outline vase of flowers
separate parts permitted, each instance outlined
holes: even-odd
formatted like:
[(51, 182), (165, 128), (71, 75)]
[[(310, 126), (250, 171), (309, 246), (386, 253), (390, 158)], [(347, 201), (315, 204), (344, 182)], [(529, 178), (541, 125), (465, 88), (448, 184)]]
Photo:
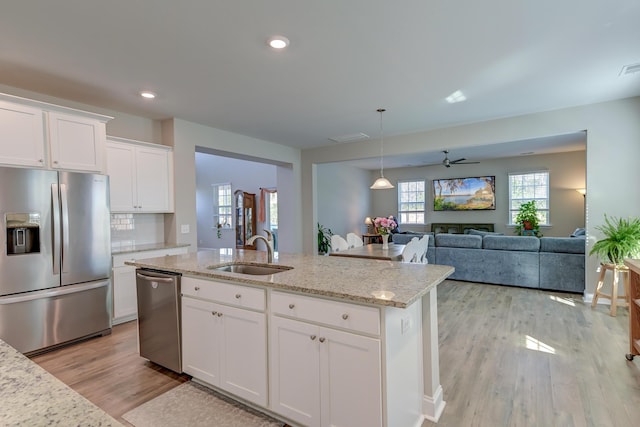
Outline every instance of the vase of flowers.
[(378, 233), (382, 236), (383, 244), (382, 249), (388, 249), (388, 240), (390, 232), (397, 227), (397, 224), (391, 215), (388, 217), (379, 217), (375, 218), (374, 223)]

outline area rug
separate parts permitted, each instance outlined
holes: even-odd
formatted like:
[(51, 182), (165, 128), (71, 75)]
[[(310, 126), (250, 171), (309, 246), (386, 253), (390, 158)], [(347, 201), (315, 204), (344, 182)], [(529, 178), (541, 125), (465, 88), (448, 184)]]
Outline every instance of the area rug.
[(124, 414), (123, 418), (136, 427), (167, 427), (184, 426), (195, 427), (199, 426), (234, 427), (282, 427), (284, 424), (269, 417), (196, 383), (189, 381), (159, 396)]

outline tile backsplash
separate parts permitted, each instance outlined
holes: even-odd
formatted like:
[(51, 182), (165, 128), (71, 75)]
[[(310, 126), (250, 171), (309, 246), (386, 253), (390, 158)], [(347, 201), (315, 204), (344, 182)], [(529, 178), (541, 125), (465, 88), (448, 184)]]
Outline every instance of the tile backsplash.
[(112, 248), (118, 248), (124, 246), (158, 243), (164, 242), (164, 214), (111, 214), (111, 244)]

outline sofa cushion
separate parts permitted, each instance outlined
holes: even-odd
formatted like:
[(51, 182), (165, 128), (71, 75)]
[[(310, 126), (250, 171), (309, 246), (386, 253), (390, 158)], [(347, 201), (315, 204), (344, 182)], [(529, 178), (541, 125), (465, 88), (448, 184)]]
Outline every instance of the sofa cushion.
[(482, 238), (483, 240), (482, 244), (484, 249), (517, 251), (538, 252), (540, 248), (540, 243), (539, 238), (532, 236), (503, 236), (487, 235)]
[(585, 247), (586, 243), (585, 239), (568, 238), (558, 237), (542, 237), (540, 240), (540, 252), (564, 253), (581, 254), (585, 254)]
[(435, 244), (432, 232), (405, 232), (401, 233), (397, 233), (392, 235), (392, 239), (393, 243), (398, 244), (406, 244), (411, 241), (415, 237), (420, 238), (425, 235), (430, 235), (429, 242), (428, 246), (432, 247), (436, 245)]
[(468, 248), (473, 249), (482, 249), (482, 236), (473, 235), (465, 234), (447, 234), (443, 233), (441, 234), (436, 234), (435, 236), (436, 246), (444, 247)]
[(467, 231), (467, 234), (484, 236), (487, 235), (503, 235), (503, 233), (494, 232), (479, 230), (474, 229), (465, 230)]

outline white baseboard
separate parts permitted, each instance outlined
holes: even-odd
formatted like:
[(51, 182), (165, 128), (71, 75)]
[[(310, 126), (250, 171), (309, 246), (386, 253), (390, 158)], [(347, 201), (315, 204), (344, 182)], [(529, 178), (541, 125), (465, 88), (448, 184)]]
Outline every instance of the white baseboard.
[(433, 422), (438, 422), (438, 421), (444, 410), (446, 403), (443, 399), (443, 391), (441, 385), (439, 385), (433, 397), (427, 396), (423, 396), (423, 414), (426, 419)]

